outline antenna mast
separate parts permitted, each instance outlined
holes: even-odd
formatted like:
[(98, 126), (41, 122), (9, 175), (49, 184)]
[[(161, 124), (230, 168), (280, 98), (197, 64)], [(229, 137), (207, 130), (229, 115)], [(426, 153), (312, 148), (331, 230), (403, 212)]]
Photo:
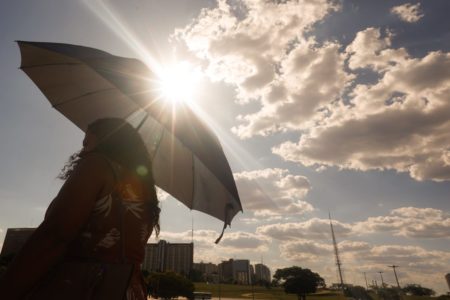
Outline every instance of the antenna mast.
[(331, 218), (331, 214), (329, 212), (329, 216), (331, 231), (334, 249), (336, 263), (338, 271), (340, 282), (340, 284), (343, 291), (344, 289), (344, 284), (342, 274), (341, 266), (342, 264), (339, 257), (338, 249), (335, 236)]

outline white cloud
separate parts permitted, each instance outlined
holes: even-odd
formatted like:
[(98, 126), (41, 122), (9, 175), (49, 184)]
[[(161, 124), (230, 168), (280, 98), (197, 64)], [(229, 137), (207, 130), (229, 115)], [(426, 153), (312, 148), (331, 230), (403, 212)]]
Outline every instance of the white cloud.
[[(352, 223), (345, 223), (334, 220), (333, 227), (336, 235), (340, 238), (347, 238), (351, 236), (365, 236), (372, 233), (389, 233), (395, 236), (400, 236), (408, 238), (423, 238), (427, 239), (440, 238), (450, 238), (450, 215), (441, 210), (430, 208), (402, 207), (393, 210), (386, 216), (370, 217), (363, 221)], [(321, 240), (331, 240), (330, 224), (328, 219), (312, 218), (303, 222), (276, 223), (257, 227), (256, 233), (276, 240), (285, 241), (300, 239)], [(357, 242), (350, 244), (347, 242), (341, 242), (340, 247), (345, 247), (346, 249), (362, 247), (363, 248), (367, 246), (364, 242)]]
[[(418, 246), (388, 245), (383, 245), (379, 246), (374, 246), (369, 252), (362, 252), (357, 255), (359, 260), (364, 260), (370, 263), (378, 265), (385, 265), (394, 262), (408, 268), (410, 272), (427, 273), (435, 273), (439, 270), (443, 273), (445, 270), (445, 265), (448, 265), (450, 258), (450, 253), (442, 251), (430, 251)], [(435, 266), (441, 263), (441, 266), (436, 271)]]
[(339, 45), (331, 42), (319, 47), (312, 39), (309, 40), (300, 40), (284, 59), (280, 63), (280, 71), (277, 77), (261, 94), (262, 109), (255, 113), (239, 117), (243, 124), (233, 128), (234, 132), (243, 139), (256, 135), (266, 135), (278, 131), (306, 129), (311, 126), (324, 115), (322, 111), (328, 103), (329, 104), (338, 99), (353, 77), (353, 76), (343, 71), (345, 56), (339, 53)]
[(333, 252), (333, 247), (329, 244), (323, 244), (308, 240), (296, 240), (294, 241), (289, 241), (281, 244), (280, 249), (280, 253), (285, 259), (293, 261), (302, 261), (306, 260), (310, 261), (314, 261), (318, 260), (322, 256), (330, 256)]
[[(366, 271), (368, 279), (373, 278), (379, 279), (378, 271), (384, 271), (383, 278), (388, 282), (393, 282), (394, 278), (390, 273), (387, 266), (392, 264), (401, 265), (397, 271), (402, 283), (413, 282), (420, 282), (424, 285), (430, 287), (440, 290), (445, 290), (443, 276), (447, 271), (447, 267), (450, 262), (450, 252), (442, 251), (428, 250), (418, 246), (402, 245), (374, 245), (364, 242), (346, 240), (338, 244), (345, 281), (354, 284), (364, 285), (362, 273)], [(334, 257), (333, 248), (331, 242), (327, 243), (301, 239), (282, 242), (280, 246), (280, 251), (281, 257), (291, 263), (306, 266), (318, 272), (326, 279), (327, 283), (336, 282), (336, 277), (332, 275), (336, 270), (334, 263)]]
[[(395, 236), (400, 236), (408, 238), (423, 238), (427, 239), (438, 238), (450, 238), (450, 215), (441, 210), (430, 208), (402, 207), (393, 210), (386, 216), (370, 217), (363, 221), (352, 223), (345, 223), (334, 220), (333, 227), (336, 235), (340, 238), (347, 238), (351, 236), (365, 236), (372, 233), (389, 233)], [(331, 233), (330, 224), (328, 219), (313, 218), (302, 222), (292, 222), (276, 223), (257, 227), (256, 232), (258, 235), (265, 236), (272, 239), (282, 241), (292, 241), (300, 239), (317, 240), (331, 240)], [(343, 241), (338, 245), (350, 251), (355, 251), (351, 249), (366, 249), (367, 243), (359, 241), (355, 242)]]
[(237, 251), (267, 251), (267, 246), (270, 241), (268, 238), (260, 235), (246, 232), (232, 232), (225, 235), (221, 244), (222, 247), (235, 249)]
[(310, 204), (302, 200), (310, 189), (310, 184), (307, 178), (303, 176), (290, 174), (287, 170), (275, 168), (276, 169), (268, 169), (249, 171), (234, 174), (237, 186), (246, 211), (253, 211), (256, 216), (262, 216), (278, 218), (282, 215), (286, 216), (294, 214), (301, 214), (306, 212), (310, 212), (314, 209)]
[[(257, 111), (238, 116), (239, 123), (231, 130), (241, 138), (248, 138), (258, 135), (266, 136), (279, 131), (295, 130), (302, 133), (299, 143), (287, 142), (273, 148), (273, 152), (288, 160), (321, 170), (327, 166), (361, 170), (380, 170), (391, 169), (401, 172), (407, 172), (417, 180), (450, 180), (450, 166), (448, 156), (450, 136), (450, 117), (445, 113), (450, 107), (448, 96), (450, 89), (450, 57), (448, 53), (432, 52), (421, 58), (412, 58), (404, 48), (391, 48), (394, 36), (390, 31), (382, 32), (376, 28), (368, 28), (357, 33), (355, 39), (345, 48), (335, 41), (318, 44), (313, 36), (305, 37), (314, 24), (341, 8), (330, 1), (288, 1), (284, 2), (254, 1), (239, 1), (240, 6), (233, 7), (225, 1), (219, 1), (216, 8), (203, 10), (193, 23), (183, 29), (178, 30), (175, 36), (178, 42), (203, 61), (211, 77), (235, 86), (239, 102), (259, 101), (260, 107)], [(419, 6), (406, 4), (395, 8), (393, 12), (410, 20), (421, 16)], [(379, 77), (376, 83), (358, 84), (360, 69), (373, 70)]]
[(425, 286), (435, 288), (433, 289), (444, 291), (445, 287), (443, 276), (447, 271), (446, 267), (450, 262), (450, 252), (442, 251), (428, 250), (418, 246), (392, 245), (372, 245), (371, 249), (353, 253), (346, 257), (344, 255), (344, 268), (348, 271), (368, 272), (373, 274), (379, 271), (384, 270), (386, 274), (382, 274), (385, 278), (391, 275), (390, 279), (393, 284), (394, 280), (392, 270), (388, 271), (386, 266), (394, 264), (401, 266), (397, 270), (401, 284), (415, 282), (419, 282)]
[(353, 241), (345, 240), (343, 241), (338, 243), (338, 247), (339, 251), (344, 252), (342, 253), (348, 252), (365, 251), (370, 249), (371, 247), (369, 243), (365, 242), (357, 241)]
[[(256, 231), (258, 234), (267, 236), (273, 239), (285, 241), (290, 240), (302, 239), (327, 240), (331, 240), (331, 232), (329, 220), (325, 219), (313, 218), (304, 222), (288, 223), (281, 223), (259, 226)], [(339, 222), (340, 221), (333, 221), (333, 227), (336, 234), (341, 237), (347, 237), (352, 233), (352, 229), (351, 225)]]
[[(429, 208), (401, 207), (391, 211), (387, 216), (371, 217), (364, 221), (353, 223), (345, 223), (333, 220), (333, 226), (339, 242), (338, 246), (345, 276), (352, 282), (357, 283), (360, 278), (352, 274), (367, 272), (369, 276), (378, 276), (378, 271), (382, 270), (389, 273), (387, 266), (393, 264), (400, 265), (398, 272), (402, 282), (421, 282), (425, 285), (440, 290), (445, 288), (437, 283), (441, 278), (450, 262), (450, 252), (446, 251), (432, 250), (409, 244), (398, 245), (394, 244), (372, 244), (366, 241), (371, 239), (371, 233), (393, 234), (395, 236), (407, 237), (402, 242), (412, 243), (414, 238), (449, 238), (449, 215), (441, 210)], [(227, 232), (219, 245), (213, 243), (219, 232), (208, 230), (196, 230), (194, 234), (195, 252), (195, 261), (210, 261), (215, 263), (234, 257), (244, 258), (257, 257), (278, 245), (279, 253), (276, 259), (269, 259), (269, 265), (285, 266), (291, 264), (295, 264), (310, 268), (314, 271), (324, 276), (328, 283), (335, 282), (334, 274), (335, 270), (333, 248), (330, 227), (328, 219), (312, 218), (308, 221), (272, 224), (257, 227), (256, 233), (240, 232)], [(186, 231), (181, 233), (172, 233), (162, 232), (160, 237), (173, 242), (179, 241), (190, 242), (191, 238), (191, 231)], [(382, 274), (387, 282), (392, 281), (389, 274)], [(359, 284), (364, 284), (361, 280)]]
[(357, 33), (355, 39), (346, 48), (346, 52), (349, 56), (349, 60), (348, 64), (350, 68), (354, 70), (360, 68), (370, 68), (376, 71), (386, 71), (392, 64), (404, 62), (409, 56), (405, 48), (391, 49), (388, 47), (391, 45), (392, 33), (388, 31), (383, 35), (378, 28), (373, 28), (371, 27)]
[(402, 5), (396, 6), (391, 9), (391, 13), (396, 15), (402, 20), (409, 23), (414, 23), (420, 20), (424, 15), (421, 10), (420, 7), (420, 3), (415, 4), (407, 3)]
[[(330, 1), (323, 0), (314, 2), (298, 1), (274, 2), (247, 0), (234, 7), (225, 1), (219, 1), (216, 8), (206, 9), (187, 27), (178, 30), (174, 37), (187, 51), (202, 61), (211, 78), (229, 83), (236, 88), (238, 101), (242, 104), (257, 100), (261, 107), (256, 111), (238, 116), (239, 124), (232, 128), (233, 132), (243, 139), (259, 135), (266, 136), (275, 132), (291, 130), (301, 132), (301, 139), (296, 143), (289, 141), (273, 148), (273, 152), (285, 159), (321, 170), (328, 166), (360, 170), (382, 170), (391, 169), (400, 172), (407, 172), (416, 180), (450, 181), (450, 166), (448, 157), (450, 140), (450, 117), (446, 113), (450, 108), (448, 95), (450, 90), (450, 54), (441, 52), (431, 52), (423, 57), (412, 58), (404, 48), (392, 48), (393, 33), (388, 30), (383, 32), (376, 28), (367, 28), (357, 33), (355, 39), (345, 48), (336, 41), (319, 44), (312, 35), (305, 36), (315, 23), (322, 20), (330, 13), (341, 9)], [(411, 20), (421, 16), (419, 5), (406, 4), (395, 8), (393, 12)], [(372, 70), (378, 77), (374, 83), (360, 83), (362, 69)]]
[(242, 218), (238, 219), (245, 224), (249, 225), (252, 224), (256, 224), (260, 222), (261, 220), (258, 218), (252, 217), (254, 218), (249, 218), (242, 217)]
[(340, 168), (363, 170), (380, 170), (391, 169), (401, 172), (407, 172), (417, 180), (432, 180), (439, 181), (450, 180), (450, 168), (447, 157), (450, 141), (450, 118), (448, 114), (450, 103), (448, 96), (450, 89), (450, 53), (431, 52), (422, 58), (410, 58), (404, 49), (389, 49), (389, 37), (382, 38), (378, 29), (369, 28), (359, 33), (347, 49), (350, 68), (368, 68), (378, 73), (381, 78), (375, 83), (359, 84), (354, 87), (349, 95), (350, 105), (339, 102), (329, 106), (330, 117), (323, 119), (322, 123), (302, 135), (298, 143), (286, 142), (273, 148), (273, 152), (287, 160), (297, 162), (307, 166), (336, 166)]
[(206, 72), (215, 80), (221, 80), (236, 86), (238, 102), (245, 103), (256, 100), (262, 104), (262, 109), (252, 114), (243, 115), (238, 118), (242, 124), (232, 130), (242, 138), (247, 138), (257, 134), (266, 135), (272, 132), (292, 128), (302, 128), (313, 121), (313, 116), (320, 107), (338, 97), (346, 83), (352, 77), (342, 71), (344, 56), (338, 53), (338, 43), (328, 43), (322, 47), (316, 44), (313, 38), (305, 39), (304, 34), (309, 31), (313, 24), (321, 20), (331, 12), (340, 8), (335, 1), (320, 0), (314, 1), (286, 1), (281, 2), (244, 0), (238, 2), (242, 5), (235, 9), (224, 1), (219, 1), (216, 8), (203, 10), (199, 17), (190, 25), (177, 31), (175, 37), (187, 50), (201, 58), (206, 64)]
[[(226, 232), (218, 245), (214, 243), (219, 235), (219, 233), (213, 230), (195, 230), (193, 235), (194, 247), (194, 261), (208, 261), (217, 263), (222, 260), (226, 260), (235, 255), (242, 255), (242, 251), (246, 251), (246, 255), (253, 254), (259, 255), (262, 253), (267, 252), (271, 241), (268, 237), (257, 234), (242, 231), (232, 232)], [(177, 232), (161, 231), (159, 238), (161, 240), (165, 240), (170, 243), (175, 243), (179, 242), (190, 243), (192, 240), (192, 232), (188, 230), (189, 231)], [(149, 242), (156, 242), (152, 240)]]
[(402, 236), (410, 238), (450, 238), (450, 216), (442, 211), (437, 209), (429, 208), (404, 207), (392, 210), (388, 216), (369, 217), (366, 221), (356, 223), (354, 227), (355, 232), (359, 233), (384, 232), (390, 232), (397, 236)]

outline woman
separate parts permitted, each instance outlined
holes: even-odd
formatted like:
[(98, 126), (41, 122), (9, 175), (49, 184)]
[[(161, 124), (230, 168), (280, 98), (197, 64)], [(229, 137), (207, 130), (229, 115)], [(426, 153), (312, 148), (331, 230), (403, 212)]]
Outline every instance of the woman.
[(11, 264), (0, 284), (0, 297), (7, 299), (21, 299), (31, 292), (48, 273), (51, 268), (62, 261), (82, 261), (119, 262), (124, 259), (128, 262), (134, 264), (134, 269), (127, 292), (127, 299), (147, 299), (146, 292), (140, 269), (144, 256), (144, 247), (153, 230), (159, 234), (159, 207), (151, 171), (152, 167), (145, 145), (136, 130), (123, 120), (114, 118), (97, 120), (88, 127), (81, 152), (72, 156), (59, 177), (66, 180), (60, 191), (47, 210), (44, 220), (27, 242)]

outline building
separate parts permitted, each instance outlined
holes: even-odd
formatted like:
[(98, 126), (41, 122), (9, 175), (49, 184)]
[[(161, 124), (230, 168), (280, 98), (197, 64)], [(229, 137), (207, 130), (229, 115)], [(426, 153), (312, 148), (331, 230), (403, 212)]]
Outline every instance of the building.
[(198, 263), (194, 263), (194, 264), (193, 268), (205, 274), (217, 274), (218, 272), (218, 265), (211, 263), (205, 263), (202, 262)]
[(201, 262), (199, 263), (194, 263), (193, 265), (193, 269), (200, 271), (203, 274), (207, 275), (218, 274), (218, 265), (211, 263), (205, 263)]
[(219, 266), (219, 276), (221, 277), (221, 281), (226, 282), (241, 284), (247, 285), (252, 283), (251, 280), (253, 272), (252, 271), (252, 267), (250, 264), (249, 260), (238, 260), (230, 259), (227, 261), (223, 261)]
[(271, 282), (271, 273), (269, 268), (265, 265), (260, 263), (261, 264), (255, 264), (255, 281), (258, 282), (263, 281), (267, 282)]
[(20, 250), (27, 240), (31, 235), (34, 232), (35, 228), (8, 228), (6, 234), (2, 248), (1, 255), (15, 254), (16, 253)]
[(193, 267), (193, 243), (169, 243), (163, 240), (156, 243), (147, 244), (145, 248), (145, 255), (142, 268), (150, 272), (163, 272), (172, 271), (187, 276)]
[(201, 262), (199, 263), (194, 263), (193, 265), (193, 269), (198, 271), (201, 272), (203, 280), (207, 282), (217, 282), (218, 280), (218, 265), (211, 263), (205, 263)]

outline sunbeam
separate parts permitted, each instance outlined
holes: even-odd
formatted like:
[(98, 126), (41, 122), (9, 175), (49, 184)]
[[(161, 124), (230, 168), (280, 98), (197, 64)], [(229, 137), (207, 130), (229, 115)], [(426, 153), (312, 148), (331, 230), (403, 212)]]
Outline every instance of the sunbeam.
[(120, 20), (119, 16), (103, 1), (84, 1), (87, 7), (98, 17), (120, 38), (125, 42), (151, 70), (156, 76), (156, 78), (149, 78), (149, 89), (155, 91), (158, 99), (163, 99), (169, 101), (174, 105), (178, 103), (185, 102), (188, 104), (193, 101), (201, 78), (201, 71), (193, 67), (188, 61), (177, 62), (175, 61), (168, 65), (161, 64), (142, 43)]
[[(175, 107), (178, 103), (185, 103), (218, 135), (226, 152), (230, 154), (233, 161), (237, 162), (239, 170), (253, 170), (266, 168), (256, 160), (225, 130), (214, 120), (194, 101), (196, 92), (202, 75), (200, 71), (186, 61), (182, 62), (175, 62), (166, 66), (157, 61), (148, 49), (142, 43), (120, 20), (119, 16), (103, 1), (98, 0), (96, 1), (84, 1), (87, 7), (98, 17), (121, 39), (126, 43), (149, 68), (156, 74), (156, 78), (148, 78), (149, 90), (156, 92), (157, 100), (163, 99), (172, 105), (174, 114), (176, 110)], [(263, 186), (259, 185), (261, 191), (267, 195)], [(175, 121), (176, 117), (175, 115), (172, 120)], [(272, 201), (275, 206), (277, 204)]]
[(91, 1), (85, 0), (84, 3), (93, 13), (107, 25), (109, 29), (113, 31), (116, 35), (124, 41), (126, 45), (130, 47), (149, 68), (159, 76), (162, 74), (162, 66), (153, 56), (148, 49), (148, 48), (143, 45), (124, 24), (120, 21), (118, 16), (110, 9), (104, 1), (99, 0), (95, 1)]

